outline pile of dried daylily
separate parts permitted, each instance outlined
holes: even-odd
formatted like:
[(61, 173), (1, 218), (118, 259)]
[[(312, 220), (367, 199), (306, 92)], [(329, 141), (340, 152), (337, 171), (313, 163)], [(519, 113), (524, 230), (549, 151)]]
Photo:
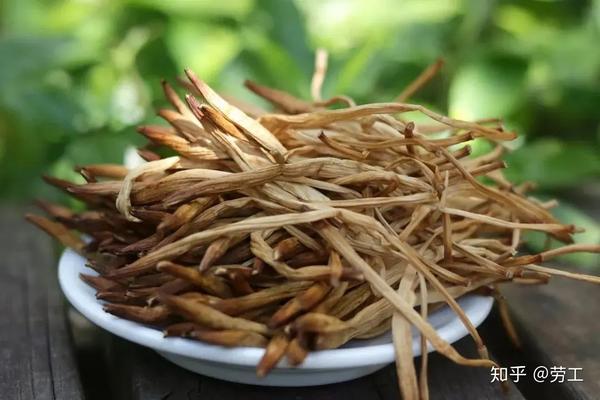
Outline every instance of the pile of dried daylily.
[[(516, 255), (523, 230), (541, 231), (568, 244), (576, 227), (559, 223), (548, 211), (553, 205), (524, 196), (530, 185), (513, 186), (501, 175), (503, 147), (500, 141), (515, 139), (515, 134), (505, 131), (498, 120), (466, 122), (439, 115), (422, 106), (401, 103), (436, 73), (439, 63), (426, 70), (394, 103), (358, 105), (344, 95), (321, 101), (320, 91), (325, 71), (325, 56), (319, 54), (312, 87), (313, 101), (304, 101), (283, 92), (248, 82), (248, 88), (274, 105), (277, 114), (224, 99), (188, 70), (184, 86), (190, 93), (183, 102), (168, 84), (164, 84), (165, 95), (173, 108), (158, 111), (171, 126), (143, 126), (138, 129), (152, 143), (138, 152), (148, 163), (130, 170), (120, 165), (88, 165), (77, 169), (88, 182), (80, 185), (52, 178), (46, 180), (87, 204), (89, 210), (77, 214), (57, 205), (39, 202), (52, 219), (29, 215), (31, 221), (86, 257), (98, 276), (85, 275), (81, 278), (95, 288), (107, 311), (117, 316), (164, 328), (166, 335), (182, 336), (227, 346), (264, 346), (267, 350), (256, 370), (262, 377), (284, 356), (294, 365), (301, 363), (309, 350), (337, 348), (352, 339), (369, 338), (392, 329), (401, 390), (405, 398), (427, 397), (425, 355), (419, 383), (413, 362), (411, 329), (413, 325), (422, 333), (422, 341), (461, 365), (493, 366), (477, 332), (455, 300), (471, 291), (493, 292), (499, 282), (546, 283), (552, 274), (598, 283), (600, 279), (539, 266), (544, 260), (573, 251), (600, 251), (599, 246), (570, 245), (536, 255)], [(478, 345), (481, 359), (465, 359), (427, 323), (428, 304), (445, 303), (457, 313)], [(498, 145), (491, 153), (471, 159), (468, 141), (481, 136)], [(424, 114), (431, 122), (417, 125), (406, 116), (409, 111)], [(92, 240), (84, 242), (71, 229), (86, 235)], [(487, 177), (493, 184), (483, 186), (478, 177)], [(160, 157), (169, 151), (177, 156)], [(341, 108), (327, 109), (336, 102)]]

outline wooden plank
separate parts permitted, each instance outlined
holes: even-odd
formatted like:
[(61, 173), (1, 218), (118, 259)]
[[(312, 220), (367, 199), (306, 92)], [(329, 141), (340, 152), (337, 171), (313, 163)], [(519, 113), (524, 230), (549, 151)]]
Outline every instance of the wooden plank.
[[(600, 288), (592, 284), (554, 277), (548, 285), (532, 287), (524, 287), (516, 285), (503, 285), (502, 292), (507, 299), (512, 318), (517, 328), (522, 345), (522, 350), (517, 348), (507, 340), (503, 330), (494, 329), (484, 324), (483, 335), (493, 352), (500, 356), (500, 360), (505, 366), (516, 365), (525, 365), (530, 375), (538, 366), (550, 367), (583, 368), (578, 374), (584, 382), (546, 383), (538, 383), (530, 376), (517, 385), (527, 398), (578, 399), (597, 399), (600, 391)], [(600, 184), (584, 186), (576, 193), (569, 193), (568, 200), (596, 220), (600, 222)], [(559, 266), (563, 269), (583, 273), (600, 275), (600, 254), (596, 267), (584, 269), (565, 265)], [(571, 374), (567, 370), (567, 378)], [(496, 321), (491, 321), (495, 327)]]
[(24, 221), (21, 211), (3, 206), (0, 210), (0, 311), (2, 315), (0, 322), (0, 389), (1, 397), (7, 399), (81, 399), (83, 396), (65, 315), (64, 301), (58, 288), (55, 270), (55, 262), (50, 239)]
[[(169, 363), (151, 350), (114, 338), (110, 344), (109, 357), (109, 367), (114, 387), (119, 399), (166, 399), (171, 400), (186, 399), (219, 400), (238, 399), (242, 393), (245, 400), (290, 399), (327, 399), (362, 400), (366, 399), (393, 400), (400, 399), (395, 371), (392, 365), (369, 376), (339, 384), (300, 388), (286, 388), (251, 386), (227, 382), (194, 374)], [(490, 370), (458, 366), (438, 354), (433, 354), (430, 359), (430, 391), (432, 399), (487, 399), (520, 400), (525, 399), (513, 384), (506, 395), (498, 384), (490, 384)], [(469, 357), (476, 357), (473, 345), (469, 339), (463, 339), (456, 345), (460, 352)]]
[(173, 366), (151, 350), (126, 341), (113, 335), (107, 340), (105, 353), (107, 357), (108, 377), (115, 400), (138, 399), (162, 399), (167, 400), (183, 399), (187, 400), (197, 398), (198, 381), (195, 374)]
[(600, 291), (598, 287), (590, 284), (562, 279), (556, 279), (548, 285), (532, 288), (513, 286), (504, 288), (503, 292), (507, 299), (512, 317), (518, 329), (519, 336), (523, 345), (523, 352), (516, 350), (503, 352), (506, 365), (526, 364), (530, 373), (538, 366), (553, 367), (582, 368), (578, 375), (584, 382), (537, 383), (530, 377), (521, 388), (526, 393), (537, 394), (541, 398), (564, 399), (597, 399), (600, 392)]
[[(476, 368), (460, 366), (448, 359), (437, 353), (430, 353), (428, 375), (430, 393), (430, 398), (436, 400), (490, 400), (495, 399), (514, 400), (525, 399), (520, 391), (512, 384), (508, 384), (508, 391), (504, 392), (499, 384), (491, 382), (490, 370), (486, 368)], [(398, 390), (395, 369), (390, 367), (373, 376), (378, 391), (383, 399), (401, 399)], [(473, 341), (469, 338), (463, 338), (455, 344), (456, 348), (464, 357), (477, 358), (477, 353)], [(418, 358), (415, 365), (420, 365), (420, 358)]]
[(115, 338), (111, 346), (109, 363), (114, 386), (119, 394), (119, 399), (151, 399), (186, 400), (191, 399), (216, 400), (239, 399), (242, 392), (244, 400), (273, 399), (328, 399), (341, 398), (342, 394), (350, 399), (371, 399), (374, 392), (372, 386), (367, 378), (359, 379), (343, 385), (330, 385), (306, 388), (288, 388), (264, 387), (232, 383), (195, 374), (178, 367), (165, 360), (151, 350)]

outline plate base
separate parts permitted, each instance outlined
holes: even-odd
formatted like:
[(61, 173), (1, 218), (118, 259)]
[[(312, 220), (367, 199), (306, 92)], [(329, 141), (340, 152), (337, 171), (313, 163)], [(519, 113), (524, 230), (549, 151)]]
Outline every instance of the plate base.
[(300, 370), (293, 368), (276, 368), (270, 371), (268, 375), (262, 378), (256, 377), (256, 368), (236, 365), (226, 365), (165, 352), (157, 351), (157, 353), (166, 359), (183, 368), (202, 375), (231, 382), (262, 386), (294, 387), (323, 385), (348, 381), (365, 376), (385, 367), (388, 363), (335, 370), (304, 369)]
[[(72, 251), (66, 250), (60, 260), (58, 272), (60, 285), (68, 301), (90, 321), (116, 335), (159, 352), (163, 357), (188, 370), (208, 376), (229, 381), (264, 386), (313, 386), (341, 382), (365, 376), (378, 370), (394, 361), (394, 347), (389, 333), (365, 340), (352, 340), (340, 348), (310, 352), (302, 364), (297, 367), (291, 367), (283, 360), (270, 373), (267, 377), (259, 379), (255, 374), (255, 368), (264, 354), (264, 349), (247, 347), (228, 348), (185, 338), (173, 337), (165, 338), (161, 330), (117, 317), (104, 311), (102, 302), (95, 297), (95, 290), (81, 280), (79, 274), (83, 273), (90, 274), (95, 272), (86, 267), (85, 259)], [(452, 343), (468, 334), (467, 330), (454, 312), (448, 307), (443, 307), (428, 315), (428, 321), (443, 340)], [(474, 326), (478, 326), (489, 314), (494, 298), (472, 295), (460, 297), (457, 301)], [(422, 352), (419, 331), (413, 329), (413, 353), (416, 357)]]

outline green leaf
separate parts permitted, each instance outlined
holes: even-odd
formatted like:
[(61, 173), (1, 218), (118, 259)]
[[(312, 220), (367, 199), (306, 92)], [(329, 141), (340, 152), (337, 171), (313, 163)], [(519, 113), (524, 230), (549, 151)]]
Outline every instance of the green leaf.
[(81, 165), (97, 163), (123, 163), (124, 154), (127, 147), (139, 145), (145, 142), (144, 138), (140, 135), (136, 133), (134, 128), (131, 127), (119, 132), (110, 133), (102, 132), (85, 135), (70, 143), (65, 152), (63, 159), (67, 160), (73, 165)]
[(478, 40), (481, 36), (481, 31), (485, 29), (488, 24), (490, 19), (496, 10), (496, 2), (492, 1), (468, 0), (464, 0), (464, 16), (461, 21), (457, 34), (457, 39), (463, 50), (467, 50), (471, 47), (474, 41)]
[(170, 24), (166, 33), (166, 41), (173, 58), (182, 72), (184, 68), (190, 68), (203, 79), (207, 81), (215, 81), (220, 71), (240, 52), (240, 37), (235, 31), (222, 25), (214, 25), (202, 23), (191, 19), (187, 20), (177, 19)]
[(506, 173), (509, 179), (518, 182), (529, 180), (536, 182), (542, 189), (568, 187), (576, 185), (594, 176), (600, 176), (600, 154), (596, 146), (583, 144), (562, 142), (555, 139), (542, 139), (533, 143), (527, 144), (507, 155), (507, 162), (508, 166)]
[(0, 85), (14, 85), (27, 79), (36, 78), (48, 72), (48, 69), (60, 65), (66, 51), (68, 40), (64, 38), (20, 37), (22, 38), (0, 38), (0, 60), (5, 60), (5, 62), (0, 62)]
[[(337, 1), (305, 0), (296, 2), (307, 16), (307, 27), (314, 42), (329, 49), (334, 53), (345, 51), (351, 51), (368, 41), (374, 36), (384, 36), (388, 39), (407, 26), (432, 26), (434, 30), (439, 23), (449, 20), (460, 12), (460, 2), (449, 0), (403, 0), (399, 6), (398, 0), (377, 0), (363, 1), (359, 0)], [(421, 44), (418, 40), (412, 43), (412, 49), (418, 51)]]
[(249, 79), (258, 79), (262, 83), (276, 87), (282, 90), (286, 90), (301, 97), (305, 97), (309, 90), (309, 83), (308, 76), (305, 75), (289, 52), (262, 32), (258, 30), (244, 30), (243, 34), (244, 46), (244, 51), (241, 56), (243, 60), (253, 73)]
[(337, 77), (335, 89), (335, 93), (347, 93), (354, 95), (367, 92), (376, 80), (382, 64), (375, 61), (380, 61), (378, 55), (381, 50), (381, 44), (384, 38), (374, 37), (362, 45), (361, 48), (356, 50), (344, 64), (335, 76)]
[(168, 14), (179, 15), (188, 17), (192, 16), (201, 17), (227, 17), (239, 19), (243, 18), (251, 11), (254, 2), (250, 0), (221, 1), (207, 0), (129, 0), (129, 3), (158, 10)]
[(451, 116), (462, 119), (470, 120), (491, 117), (505, 117), (514, 111), (522, 103), (524, 92), (524, 79), (527, 65), (519, 59), (511, 58), (489, 58), (476, 61), (465, 65), (458, 70), (452, 82), (449, 93), (449, 111)]
[[(585, 232), (579, 233), (574, 235), (575, 244), (596, 244), (600, 243), (600, 224), (587, 215), (571, 205), (561, 202), (559, 206), (552, 210), (552, 213), (561, 221), (566, 224), (572, 224), (580, 228), (585, 229)], [(561, 261), (567, 263), (571, 263), (578, 266), (584, 266), (595, 267), (600, 266), (600, 255), (593, 253), (575, 253), (556, 258), (557, 261)], [(546, 240), (546, 235), (540, 232), (528, 232), (524, 235), (524, 239), (533, 252), (540, 252), (545, 250)], [(555, 248), (559, 246), (558, 241), (552, 239), (550, 248)]]
[(295, 61), (298, 66), (307, 76), (312, 73), (314, 53), (309, 49), (307, 34), (302, 16), (293, 1), (283, 1), (272, 0), (260, 2), (261, 7), (257, 9), (269, 21), (267, 33), (270, 39), (286, 50)]

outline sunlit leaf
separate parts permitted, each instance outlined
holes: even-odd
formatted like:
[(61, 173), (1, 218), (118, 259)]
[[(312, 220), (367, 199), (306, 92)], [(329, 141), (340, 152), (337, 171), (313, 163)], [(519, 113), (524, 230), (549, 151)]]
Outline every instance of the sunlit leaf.
[(166, 33), (166, 43), (181, 72), (185, 68), (192, 68), (199, 76), (208, 81), (215, 80), (219, 73), (224, 67), (229, 62), (240, 52), (240, 37), (232, 30), (221, 25), (214, 25), (202, 23), (191, 19), (178, 19), (170, 24)]
[(321, 46), (327, 47), (334, 52), (340, 52), (350, 50), (361, 45), (375, 36), (390, 36), (400, 27), (404, 27), (408, 25), (435, 24), (448, 20), (459, 12), (459, 2), (450, 0), (403, 0), (400, 4), (395, 0), (374, 0), (370, 1), (354, 0), (298, 0), (298, 5), (307, 15), (307, 26), (312, 39)]
[(449, 95), (449, 111), (451, 116), (469, 120), (489, 117), (506, 116), (515, 110), (523, 100), (526, 65), (518, 59), (508, 58), (496, 58), (476, 61), (465, 65), (458, 70), (451, 84)]
[(381, 64), (377, 65), (378, 56), (383, 38), (373, 38), (367, 42), (359, 49), (357, 49), (336, 74), (336, 85), (335, 89), (336, 93), (350, 93), (354, 95), (357, 93), (366, 92), (367, 88), (372, 86), (378, 75)]

